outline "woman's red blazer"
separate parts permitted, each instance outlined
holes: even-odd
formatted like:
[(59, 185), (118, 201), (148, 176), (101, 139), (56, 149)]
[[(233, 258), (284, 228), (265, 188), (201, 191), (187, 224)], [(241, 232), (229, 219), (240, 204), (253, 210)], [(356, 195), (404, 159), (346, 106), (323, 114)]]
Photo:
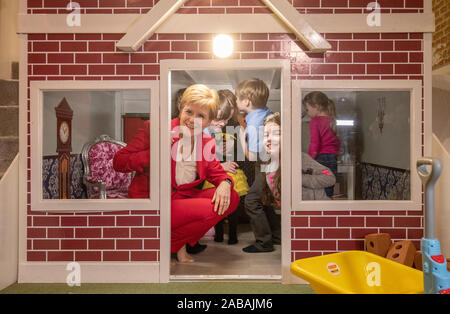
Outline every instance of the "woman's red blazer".
[[(114, 169), (119, 172), (128, 172), (137, 171), (129, 187), (129, 198), (148, 198), (150, 189), (149, 184), (149, 178), (148, 174), (144, 172), (144, 167), (149, 167), (150, 161), (150, 123), (148, 120), (142, 130), (122, 149), (116, 153), (113, 162)], [(215, 141), (211, 136), (202, 133), (201, 149), (197, 148), (197, 178), (193, 182), (182, 185), (176, 185), (175, 172), (176, 161), (171, 157), (171, 176), (172, 194), (177, 192), (188, 196), (192, 195), (191, 189), (197, 187), (206, 180), (210, 182), (217, 187), (221, 182), (227, 178), (233, 182), (232, 178), (226, 173), (215, 155)], [(179, 125), (179, 118), (172, 119), (171, 128), (173, 131)], [(176, 152), (179, 138), (175, 136), (172, 146), (172, 151)], [(203, 156), (199, 155), (203, 152)]]

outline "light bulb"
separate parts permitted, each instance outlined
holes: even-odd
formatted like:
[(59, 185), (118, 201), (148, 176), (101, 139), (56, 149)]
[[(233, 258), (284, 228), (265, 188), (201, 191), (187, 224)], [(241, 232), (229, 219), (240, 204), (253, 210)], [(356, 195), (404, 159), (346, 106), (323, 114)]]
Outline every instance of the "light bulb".
[(215, 55), (220, 58), (226, 58), (230, 56), (232, 54), (233, 50), (233, 41), (232, 39), (229, 35), (221, 34), (215, 37), (213, 41), (213, 50)]

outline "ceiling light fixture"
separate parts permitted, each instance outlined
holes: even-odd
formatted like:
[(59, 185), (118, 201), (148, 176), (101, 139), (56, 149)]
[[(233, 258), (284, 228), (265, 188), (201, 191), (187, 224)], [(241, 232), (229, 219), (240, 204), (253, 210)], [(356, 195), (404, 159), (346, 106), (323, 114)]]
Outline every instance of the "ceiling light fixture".
[(229, 35), (221, 34), (215, 37), (213, 41), (213, 51), (216, 56), (220, 58), (225, 58), (229, 57), (232, 53), (234, 47), (232, 38)]

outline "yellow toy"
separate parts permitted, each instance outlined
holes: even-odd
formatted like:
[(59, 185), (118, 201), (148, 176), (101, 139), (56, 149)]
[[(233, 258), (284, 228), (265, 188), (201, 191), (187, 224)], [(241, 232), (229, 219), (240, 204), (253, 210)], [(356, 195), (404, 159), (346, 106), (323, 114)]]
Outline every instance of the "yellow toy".
[[(234, 182), (234, 189), (239, 195), (240, 196), (246, 195), (248, 193), (249, 187), (247, 182), (247, 178), (244, 173), (241, 169), (236, 169), (236, 174), (228, 173), (227, 174), (232, 177), (232, 178)], [(207, 181), (205, 181), (203, 187), (203, 189), (211, 188), (215, 186), (214, 185)]]
[(291, 272), (297, 276), (309, 282), (316, 293), (323, 294), (424, 294), (423, 277), (423, 272), (368, 252), (360, 251), (347, 251), (345, 252), (325, 255), (297, 260), (291, 264)]
[[(242, 169), (236, 169), (236, 174), (233, 174), (229, 172), (227, 174), (232, 177), (232, 178), (234, 182), (234, 189), (238, 194), (239, 196), (243, 196), (247, 194), (249, 189), (249, 184), (248, 186), (247, 178)], [(217, 143), (221, 143), (222, 141), (226, 141), (231, 139), (235, 141), (236, 137), (230, 134), (226, 133), (217, 133), (216, 132), (215, 137)], [(211, 188), (215, 186), (208, 181), (204, 181), (203, 189)]]

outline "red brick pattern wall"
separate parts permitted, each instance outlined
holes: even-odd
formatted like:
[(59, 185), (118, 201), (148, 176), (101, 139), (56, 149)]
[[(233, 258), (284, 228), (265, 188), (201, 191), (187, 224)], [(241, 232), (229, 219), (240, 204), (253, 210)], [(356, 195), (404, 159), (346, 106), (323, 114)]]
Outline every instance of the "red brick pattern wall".
[(49, 214), (29, 211), (27, 222), (27, 261), (34, 261), (159, 261), (159, 211), (150, 211), (139, 212), (127, 211), (110, 213), (78, 214)]
[[(333, 49), (325, 54), (315, 53), (306, 53), (302, 51), (303, 45), (286, 34), (232, 34), (235, 41), (235, 52), (230, 58), (237, 59), (268, 59), (287, 58), (291, 60), (293, 79), (330, 79), (422, 79), (423, 69), (423, 35), (415, 33), (405, 33), (401, 34), (324, 34)], [(118, 34), (29, 34), (28, 55), (30, 79), (40, 79), (39, 76), (49, 79), (159, 79), (159, 61), (165, 59), (209, 59), (216, 58), (211, 54), (213, 36), (209, 34), (157, 34), (144, 44), (137, 53), (125, 53), (115, 49), (115, 43), (124, 35)]]
[[(243, 13), (247, 14), (272, 13), (260, 0), (188, 0), (179, 10), (177, 13), (190, 14), (236, 14)], [(122, 14), (126, 13), (141, 14), (148, 12), (159, 0), (72, 0), (80, 4), (82, 14)], [(336, 13), (362, 13), (366, 12), (367, 5), (375, 0), (285, 0), (290, 3), (301, 13), (306, 13), (310, 14), (319, 13), (327, 14)], [(423, 13), (423, 0), (378, 0), (383, 13)], [(33, 14), (67, 14), (66, 6), (71, 0), (28, 0), (28, 13)]]
[(352, 250), (364, 250), (364, 235), (372, 233), (389, 233), (394, 241), (404, 240), (405, 239), (412, 240), (418, 250), (420, 247), (420, 240), (423, 236), (423, 219), (422, 212), (417, 211), (331, 211), (313, 212), (294, 212), (291, 218), (291, 236), (292, 240), (291, 245), (291, 260), (293, 261), (298, 259), (341, 251)]
[[(28, 68), (29, 80), (122, 80), (160, 79), (159, 61), (166, 59), (213, 59), (211, 52), (212, 34), (156, 34), (135, 53), (118, 52), (114, 45), (124, 34), (29, 34), (28, 39)], [(339, 79), (402, 79), (423, 80), (423, 35), (415, 33), (405, 34), (324, 34), (325, 38), (331, 43), (333, 49), (325, 54), (303, 53), (301, 45), (286, 34), (233, 34), (237, 50), (231, 57), (237, 59), (269, 59), (286, 58), (291, 59), (292, 79), (334, 80)], [(118, 213), (70, 214), (49, 214), (30, 211), (30, 182), (28, 181), (28, 261), (159, 261), (159, 211), (151, 210), (146, 212), (126, 211)], [(389, 232), (394, 239), (413, 239), (417, 245), (423, 231), (422, 212), (394, 211), (365, 211), (362, 207), (360, 211), (344, 211), (294, 212), (291, 217), (292, 259), (350, 249), (363, 249), (364, 234), (376, 232)], [(30, 133), (28, 139), (28, 158), (30, 149)], [(28, 165), (28, 180), (32, 172)]]

